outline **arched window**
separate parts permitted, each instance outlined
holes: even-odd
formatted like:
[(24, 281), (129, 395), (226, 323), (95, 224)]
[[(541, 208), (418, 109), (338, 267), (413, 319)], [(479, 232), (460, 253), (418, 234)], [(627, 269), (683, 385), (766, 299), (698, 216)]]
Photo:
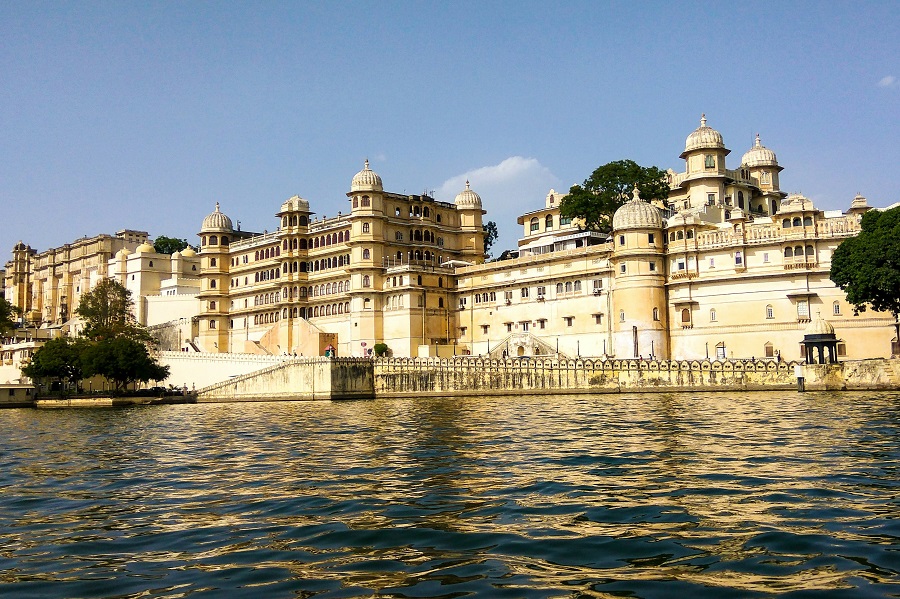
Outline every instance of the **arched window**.
[(559, 293), (563, 293), (563, 284), (561, 283), (557, 283), (556, 286), (556, 292)]
[(656, 307), (654, 307), (652, 313), (653, 319), (654, 321), (658, 321), (660, 320), (659, 313), (659, 309)]
[(325, 309), (326, 316), (330, 316), (331, 314), (331, 306), (326, 304)]
[(423, 210), (423, 217), (427, 217), (426, 218), (430, 216), (430, 212), (428, 207), (424, 207)]
[(814, 249), (812, 245), (807, 245), (805, 249), (805, 252), (806, 256), (811, 257), (814, 255)]
[(369, 196), (363, 196), (361, 200), (361, 206), (364, 207), (369, 207), (371, 204)]
[(810, 216), (806, 216), (803, 218), (803, 222), (804, 226), (812, 226), (812, 219)]
[(709, 310), (709, 316), (710, 322), (714, 322), (717, 321), (717, 314), (715, 309), (714, 308)]
[(738, 206), (740, 209), (744, 209), (744, 195), (743, 191), (739, 191), (738, 194)]
[(792, 226), (797, 227), (802, 226), (802, 222), (800, 218), (799, 217), (795, 217), (792, 222)]
[(370, 225), (368, 222), (364, 222), (362, 225), (362, 233), (369, 233), (370, 231)]
[(438, 279), (438, 287), (441, 288), (443, 287), (443, 279), (444, 278), (440, 277)]
[(833, 315), (838, 316), (841, 314), (840, 305), (838, 301), (834, 301), (833, 304)]
[(785, 228), (790, 228), (791, 226), (791, 220), (786, 218), (782, 220), (782, 227)]
[(218, 245), (218, 240), (217, 236), (213, 236), (215, 235), (209, 237), (209, 241), (210, 245)]
[(691, 322), (691, 317), (690, 310), (686, 308), (684, 308), (681, 312), (681, 320), (682, 324), (687, 324)]
[(686, 234), (686, 238), (689, 239), (693, 239), (694, 237), (694, 231), (692, 230), (688, 230)]
[(318, 317), (319, 315), (319, 307), (317, 306), (315, 307), (314, 308), (314, 312), (313, 312), (315, 317)]
[(676, 239), (678, 240), (682, 240), (683, 238), (683, 231), (678, 230), (676, 234)]
[(794, 249), (794, 253), (795, 257), (801, 257), (804, 255), (804, 251), (802, 246), (795, 246)]
[(370, 251), (367, 247), (366, 249), (363, 249), (362, 256), (363, 259), (366, 260), (370, 259)]
[(553, 221), (553, 215), (547, 215), (545, 221), (545, 229), (550, 231), (553, 227), (554, 222)]
[(670, 241), (675, 241), (675, 232), (671, 232), (670, 235)]
[(791, 247), (786, 247), (784, 250), (784, 257), (787, 258), (792, 258), (793, 256), (793, 251)]
[(620, 322), (625, 322), (625, 312), (624, 310), (620, 310), (620, 315), (619, 313), (620, 318)]
[(364, 275), (363, 278), (363, 287), (367, 288), (370, 287), (370, 276), (368, 275)]
[(354, 197), (352, 201), (352, 207), (354, 208), (358, 208), (358, 198), (356, 197)]
[(530, 220), (530, 230), (531, 232), (535, 232), (539, 230), (539, 220), (535, 217)]
[(774, 317), (774, 310), (772, 305), (766, 305), (765, 310), (766, 318), (769, 319), (773, 319)]
[(565, 285), (565, 292), (567, 292), (567, 293), (572, 291), (572, 283), (570, 282), (566, 282)]
[(573, 285), (573, 289), (577, 292), (581, 290), (581, 282), (580, 280), (576, 280)]

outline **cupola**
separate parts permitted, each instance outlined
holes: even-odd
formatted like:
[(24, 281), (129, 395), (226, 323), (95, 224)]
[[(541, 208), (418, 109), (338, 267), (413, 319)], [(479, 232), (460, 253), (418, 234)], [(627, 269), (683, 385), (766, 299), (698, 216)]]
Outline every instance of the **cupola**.
[(380, 176), (369, 168), (369, 161), (365, 160), (364, 169), (356, 174), (353, 178), (351, 184), (351, 192), (362, 191), (383, 191), (382, 180)]
[(470, 187), (469, 181), (467, 179), (465, 189), (456, 196), (454, 203), (458, 209), (482, 209), (482, 201), (479, 195), (474, 191)]
[(684, 152), (679, 157), (684, 158), (690, 153), (699, 150), (721, 150), (727, 155), (730, 151), (725, 148), (724, 142), (721, 134), (716, 130), (708, 126), (705, 114), (701, 116), (700, 126), (689, 135), (686, 139)]
[(232, 220), (226, 215), (220, 211), (220, 206), (218, 202), (216, 202), (215, 211), (204, 218), (200, 233), (217, 232), (233, 232), (233, 227)]
[(614, 214), (612, 221), (613, 230), (617, 231), (627, 229), (662, 229), (663, 224), (661, 213), (657, 208), (641, 199), (637, 186), (635, 186), (632, 193), (633, 198), (618, 208)]

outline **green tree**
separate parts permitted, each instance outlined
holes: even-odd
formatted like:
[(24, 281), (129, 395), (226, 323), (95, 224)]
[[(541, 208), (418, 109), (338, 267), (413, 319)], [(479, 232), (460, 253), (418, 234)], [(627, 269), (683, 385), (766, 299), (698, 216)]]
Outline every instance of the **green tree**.
[(154, 249), (157, 253), (170, 255), (177, 251), (181, 251), (185, 249), (189, 246), (187, 240), (183, 239), (172, 238), (164, 236), (158, 236), (153, 242)]
[(664, 172), (655, 166), (643, 167), (630, 160), (619, 160), (600, 166), (582, 184), (572, 186), (560, 205), (561, 216), (580, 219), (585, 229), (607, 232), (611, 229), (611, 220), (616, 209), (631, 198), (633, 189), (636, 184), (643, 200), (667, 200), (669, 191)]
[(92, 340), (98, 340), (125, 337), (139, 341), (148, 342), (152, 339), (146, 329), (136, 321), (133, 310), (134, 306), (130, 291), (113, 279), (104, 279), (90, 291), (82, 295), (76, 313), (84, 322), (84, 336)]
[(831, 261), (830, 278), (846, 295), (847, 301), (851, 303), (857, 312), (865, 311), (867, 307), (880, 311), (890, 311), (896, 318), (900, 312), (900, 206), (886, 211), (871, 210), (863, 215), (860, 233), (855, 237), (847, 239), (836, 248)]
[(495, 221), (489, 221), (483, 225), (484, 237), (484, 252), (487, 257), (490, 253), (491, 249), (499, 237), (499, 233), (497, 225)]
[(127, 337), (106, 338), (88, 345), (81, 355), (85, 376), (100, 375), (114, 383), (116, 392), (123, 390), (129, 384), (135, 382), (147, 383), (152, 380), (161, 381), (169, 376), (169, 367), (158, 364), (150, 355), (145, 344)]
[(383, 342), (381, 343), (376, 343), (373, 347), (373, 351), (376, 356), (381, 357), (385, 356), (389, 350), (389, 346)]
[(4, 298), (0, 298), (0, 333), (3, 333), (16, 327), (16, 318), (20, 313), (19, 309)]
[(22, 373), (33, 380), (48, 378), (57, 380), (66, 384), (77, 384), (84, 376), (81, 357), (88, 344), (87, 340), (61, 337), (49, 341), (35, 352), (29, 364), (22, 368)]

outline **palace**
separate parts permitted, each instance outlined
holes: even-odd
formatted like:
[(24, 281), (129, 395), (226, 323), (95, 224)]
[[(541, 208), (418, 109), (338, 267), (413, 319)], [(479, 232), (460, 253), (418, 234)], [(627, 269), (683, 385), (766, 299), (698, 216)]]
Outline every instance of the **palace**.
[(808, 198), (780, 191), (780, 167), (775, 154), (757, 138), (734, 169), (726, 168), (727, 149), (720, 133), (707, 125), (705, 117), (684, 143), (684, 172), (668, 171), (669, 200), (652, 206), (636, 193), (614, 215), (611, 234), (580, 230), (577, 222), (561, 217), (559, 207), (565, 196), (551, 189), (542, 208), (525, 213), (517, 220), (524, 230), (513, 259), (484, 262), (483, 201), (468, 183), (451, 204), (426, 196), (385, 192), (381, 177), (366, 165), (350, 182), (347, 213), (315, 219), (307, 200), (295, 195), (280, 206), (274, 231), (260, 234), (238, 230), (218, 206), (201, 222), (199, 252), (188, 249), (171, 257), (155, 253), (144, 232), (132, 231), (85, 240), (39, 254), (19, 243), (5, 269), (5, 297), (24, 310), (30, 327), (65, 327), (80, 294), (103, 276), (116, 277), (134, 292), (139, 319), (161, 335), (171, 349), (217, 353), (365, 356), (382, 342), (394, 356), (490, 355), (496, 358), (543, 355), (665, 359), (750, 358), (801, 360), (807, 356), (803, 341), (808, 328), (835, 335), (838, 355), (850, 359), (898, 354), (892, 315), (869, 311), (857, 315), (828, 277), (831, 255), (843, 239), (858, 234), (861, 215), (870, 209), (864, 197), (854, 197), (847, 211), (819, 211)]

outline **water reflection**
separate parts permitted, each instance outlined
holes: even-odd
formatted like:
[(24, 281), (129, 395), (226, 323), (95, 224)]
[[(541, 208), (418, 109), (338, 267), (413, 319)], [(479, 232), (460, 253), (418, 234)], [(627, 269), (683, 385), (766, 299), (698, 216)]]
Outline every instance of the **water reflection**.
[(604, 596), (751, 596), (802, 590), (835, 597), (897, 593), (898, 487), (900, 394), (799, 394), (787, 393), (428, 399), (339, 403), (264, 403), (57, 411), (0, 410), (4, 436), (0, 463), (0, 593), (40, 597), (230, 596), (417, 597), (480, 595), (493, 597)]

